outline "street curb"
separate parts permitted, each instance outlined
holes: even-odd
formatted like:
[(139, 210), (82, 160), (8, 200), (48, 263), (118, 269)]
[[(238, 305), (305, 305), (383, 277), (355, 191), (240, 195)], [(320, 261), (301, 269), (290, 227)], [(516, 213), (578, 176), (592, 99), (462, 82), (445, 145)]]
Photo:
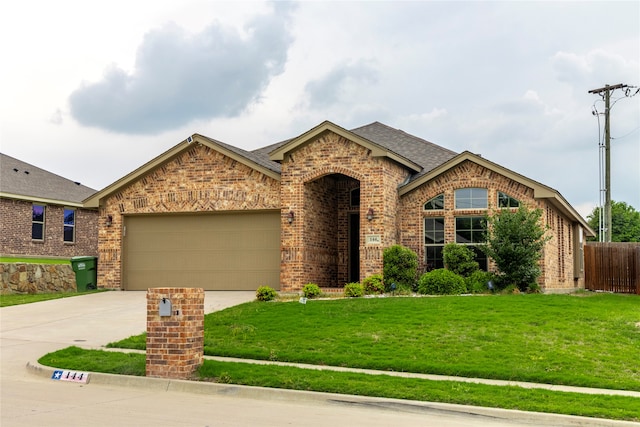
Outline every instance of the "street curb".
[[(313, 401), (321, 404), (366, 407), (412, 413), (439, 413), (464, 416), (474, 416), (498, 420), (511, 420), (533, 424), (552, 423), (562, 426), (601, 427), (638, 427), (640, 423), (585, 417), (543, 413), (443, 403), (406, 400), (341, 394), (236, 385), (169, 379), (98, 373), (89, 372), (87, 384), (103, 385), (136, 388), (159, 391), (228, 396), (277, 401)], [(41, 365), (36, 362), (27, 362), (26, 368), (29, 373), (41, 377), (51, 379), (56, 368)]]

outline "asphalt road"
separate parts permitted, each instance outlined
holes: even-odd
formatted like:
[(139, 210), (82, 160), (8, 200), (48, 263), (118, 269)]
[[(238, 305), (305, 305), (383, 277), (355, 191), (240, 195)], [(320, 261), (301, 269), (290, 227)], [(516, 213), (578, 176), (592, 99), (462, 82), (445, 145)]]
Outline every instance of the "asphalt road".
[[(638, 425), (590, 419), (429, 403), (365, 398), (317, 393), (281, 392), (273, 390), (233, 386), (220, 386), (213, 392), (187, 392), (142, 385), (132, 386), (93, 383), (83, 384), (55, 381), (32, 373), (25, 367), (46, 353), (72, 345), (88, 348), (100, 348), (109, 342), (146, 331), (146, 293), (114, 291), (0, 309), (0, 387), (0, 423), (2, 427), (23, 426), (317, 426), (440, 426), (444, 427), (493, 426), (593, 426)], [(206, 292), (205, 311), (209, 312), (254, 299), (254, 292)]]

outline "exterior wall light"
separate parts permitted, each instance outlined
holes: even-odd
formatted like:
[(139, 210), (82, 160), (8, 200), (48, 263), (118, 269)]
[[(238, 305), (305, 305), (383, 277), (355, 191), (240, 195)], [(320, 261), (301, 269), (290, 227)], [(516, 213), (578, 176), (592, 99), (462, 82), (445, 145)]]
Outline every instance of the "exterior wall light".
[(287, 220), (290, 225), (293, 221), (295, 216), (293, 211), (291, 209), (287, 215)]
[(112, 219), (113, 221), (112, 215), (107, 215), (106, 220), (106, 226), (109, 227), (112, 225)]
[(368, 221), (371, 221), (374, 217), (374, 212), (373, 208), (369, 208), (367, 212), (367, 213), (366, 217)]

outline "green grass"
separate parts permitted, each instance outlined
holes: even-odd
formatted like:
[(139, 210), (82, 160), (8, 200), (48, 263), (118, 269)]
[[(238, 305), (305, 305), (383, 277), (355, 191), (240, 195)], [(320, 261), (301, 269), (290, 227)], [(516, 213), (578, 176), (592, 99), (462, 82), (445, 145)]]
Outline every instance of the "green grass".
[(18, 257), (0, 257), (0, 263), (21, 263), (44, 264), (70, 264), (70, 259), (50, 258), (40, 258)]
[[(205, 354), (211, 355), (410, 372), (450, 375), (640, 391), (640, 298), (636, 296), (584, 293), (576, 295), (515, 295), (423, 298), (367, 298), (332, 300), (309, 300), (306, 305), (295, 302), (250, 302), (205, 316)], [(454, 403), (640, 421), (640, 398), (580, 394), (445, 381), (433, 381), (294, 368), (208, 361), (197, 372), (200, 380), (239, 384)], [(112, 362), (102, 362), (97, 353), (88, 353), (85, 360), (40, 360), (43, 364), (70, 369), (104, 372), (109, 365), (112, 373), (119, 373), (118, 353), (103, 352)], [(145, 333), (108, 346), (145, 349)], [(144, 355), (126, 355), (128, 363), (137, 358), (144, 364)], [(137, 375), (144, 375), (144, 368), (138, 364)]]
[[(349, 299), (325, 301), (310, 301), (305, 305), (295, 303), (247, 303), (205, 316), (205, 354), (211, 355), (397, 371), (536, 382), (567, 385), (640, 391), (640, 297), (629, 295), (584, 294), (580, 296), (558, 295), (518, 295), (461, 297)], [(145, 349), (145, 338), (144, 334), (109, 345), (115, 347)]]
[(0, 307), (3, 307), (17, 305), (32, 303), (50, 300), (77, 296), (100, 292), (104, 292), (104, 290), (94, 290), (78, 293), (74, 292), (58, 293), (23, 294), (0, 294)]
[[(202, 381), (301, 390), (309, 390), (345, 394), (372, 396), (512, 409), (634, 421), (640, 420), (640, 399), (628, 397), (599, 395), (590, 395), (506, 386), (495, 386), (447, 381), (436, 381), (354, 373), (310, 370), (270, 365), (258, 365), (206, 360), (195, 376)], [(82, 350), (75, 346), (46, 355), (38, 361), (42, 364), (74, 370), (143, 376), (145, 372), (145, 355), (117, 353), (97, 350)]]

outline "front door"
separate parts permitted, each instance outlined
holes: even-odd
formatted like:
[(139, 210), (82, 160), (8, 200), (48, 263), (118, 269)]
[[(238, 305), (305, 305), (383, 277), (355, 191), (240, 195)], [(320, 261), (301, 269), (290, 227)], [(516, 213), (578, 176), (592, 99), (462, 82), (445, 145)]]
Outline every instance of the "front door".
[(360, 214), (349, 214), (349, 282), (360, 282)]

